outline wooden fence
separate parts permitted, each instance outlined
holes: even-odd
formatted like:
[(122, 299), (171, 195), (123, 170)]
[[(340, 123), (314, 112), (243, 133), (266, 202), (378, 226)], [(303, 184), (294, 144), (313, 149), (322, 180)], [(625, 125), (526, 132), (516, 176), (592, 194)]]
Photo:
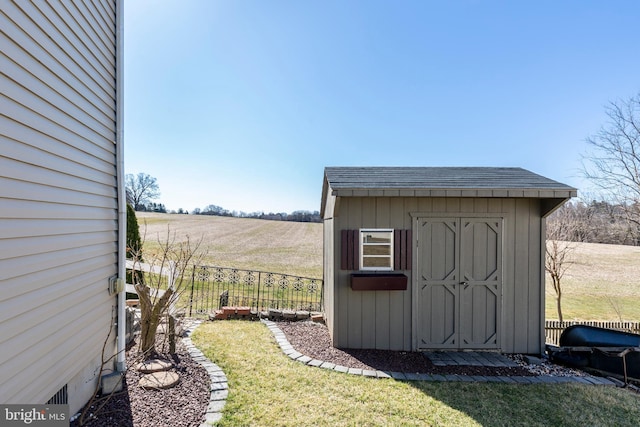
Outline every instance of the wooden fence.
[(559, 344), (560, 337), (564, 329), (573, 325), (585, 325), (611, 329), (640, 334), (640, 322), (622, 322), (582, 321), (563, 321), (563, 322), (552, 320), (547, 320), (545, 323), (545, 331), (546, 343), (558, 346)]

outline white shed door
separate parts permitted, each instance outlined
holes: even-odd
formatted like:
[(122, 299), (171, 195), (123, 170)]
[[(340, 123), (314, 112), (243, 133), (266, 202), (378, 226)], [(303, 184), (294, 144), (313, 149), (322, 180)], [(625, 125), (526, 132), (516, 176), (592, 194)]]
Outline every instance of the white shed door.
[(418, 218), (417, 223), (418, 250), (417, 329), (418, 349), (499, 349), (499, 339), (502, 279), (502, 218)]

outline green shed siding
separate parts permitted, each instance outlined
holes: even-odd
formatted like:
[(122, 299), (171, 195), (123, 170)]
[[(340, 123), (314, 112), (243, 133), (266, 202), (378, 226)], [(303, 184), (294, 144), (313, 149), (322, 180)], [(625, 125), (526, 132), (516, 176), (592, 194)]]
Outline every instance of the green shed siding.
[[(462, 216), (466, 215), (500, 217), (504, 219), (502, 310), (501, 317), (502, 321), (500, 343), (502, 352), (540, 353), (542, 349), (544, 310), (543, 254), (542, 250), (544, 219), (540, 214), (540, 201), (536, 199), (442, 198), (388, 197), (349, 197), (340, 199), (340, 214), (333, 219), (325, 237), (333, 239), (331, 259), (326, 255), (325, 262), (340, 258), (340, 233), (342, 229), (367, 228), (399, 228), (412, 229), (415, 216)], [(331, 307), (327, 314), (327, 321), (335, 347), (354, 348), (369, 348), (410, 351), (416, 348), (412, 331), (415, 326), (411, 312), (419, 307), (413, 307), (412, 298), (416, 285), (412, 270), (401, 271), (408, 276), (410, 285), (406, 291), (352, 291), (350, 285), (350, 270), (340, 270), (336, 268), (333, 275), (325, 275), (328, 290), (325, 296), (327, 307)], [(418, 252), (414, 251), (414, 267), (418, 262)]]

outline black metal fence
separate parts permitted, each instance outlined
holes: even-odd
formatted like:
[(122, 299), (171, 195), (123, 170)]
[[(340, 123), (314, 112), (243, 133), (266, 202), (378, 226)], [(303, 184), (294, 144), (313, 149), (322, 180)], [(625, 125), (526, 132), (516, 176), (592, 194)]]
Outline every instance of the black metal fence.
[(271, 308), (280, 309), (315, 311), (322, 311), (322, 295), (323, 281), (320, 279), (303, 277), (277, 273), (208, 266), (195, 266), (192, 272), (191, 285), (188, 294), (188, 307), (189, 315), (209, 313), (224, 306), (248, 307), (256, 311), (264, 311)]

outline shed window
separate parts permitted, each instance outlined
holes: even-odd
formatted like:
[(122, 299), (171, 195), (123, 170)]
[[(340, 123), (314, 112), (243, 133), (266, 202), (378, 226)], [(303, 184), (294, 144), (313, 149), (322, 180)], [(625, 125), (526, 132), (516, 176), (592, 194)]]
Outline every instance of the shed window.
[(393, 270), (394, 260), (394, 256), (393, 252), (394, 246), (394, 229), (360, 229), (360, 270), (379, 270), (384, 271)]

